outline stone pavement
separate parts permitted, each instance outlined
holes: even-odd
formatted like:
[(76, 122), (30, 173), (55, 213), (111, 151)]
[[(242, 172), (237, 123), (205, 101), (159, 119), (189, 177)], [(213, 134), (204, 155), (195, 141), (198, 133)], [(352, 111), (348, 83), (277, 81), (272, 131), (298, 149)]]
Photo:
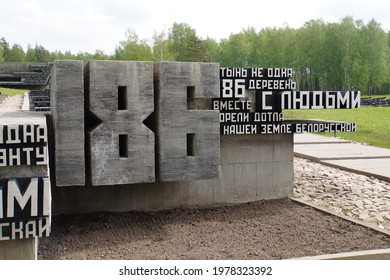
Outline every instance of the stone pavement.
[(24, 95), (16, 95), (8, 97), (0, 102), (0, 111), (16, 111), (21, 109), (23, 104), (24, 99)]
[(0, 107), (2, 103), (5, 102), (5, 101), (8, 97), (8, 95), (2, 94), (0, 92)]
[(294, 149), (296, 157), (294, 161), (294, 183), (295, 187), (293, 197), (330, 211), (357, 221), (361, 221), (378, 229), (384, 230), (390, 234), (390, 150), (378, 148), (339, 139), (310, 134), (296, 134), (294, 140)]
[(386, 181), (390, 182), (390, 149), (380, 148), (335, 138), (328, 137), (312, 134), (294, 134), (294, 152), (295, 156), (312, 160), (330, 166), (336, 167), (345, 170), (374, 177)]

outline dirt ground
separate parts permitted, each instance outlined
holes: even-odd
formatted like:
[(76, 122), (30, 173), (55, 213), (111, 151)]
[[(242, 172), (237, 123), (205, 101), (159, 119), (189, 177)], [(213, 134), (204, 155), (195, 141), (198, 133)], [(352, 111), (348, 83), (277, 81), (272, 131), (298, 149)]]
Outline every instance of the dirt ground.
[(40, 240), (38, 259), (180, 259), (282, 259), (370, 249), (390, 248), (390, 237), (372, 230), (286, 199), (266, 201), (209, 209), (180, 209), (158, 212), (100, 213), (53, 217), (51, 237)]

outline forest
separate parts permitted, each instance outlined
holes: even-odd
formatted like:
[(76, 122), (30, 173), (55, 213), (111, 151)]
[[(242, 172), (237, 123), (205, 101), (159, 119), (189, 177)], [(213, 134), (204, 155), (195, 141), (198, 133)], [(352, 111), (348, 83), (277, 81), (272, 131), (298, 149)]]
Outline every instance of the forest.
[(218, 62), (223, 67), (235, 67), (292, 68), (294, 72), (294, 79), (297, 83), (297, 90), (359, 90), (365, 95), (390, 94), (390, 31), (386, 31), (374, 19), (365, 24), (362, 20), (356, 20), (351, 17), (345, 17), (337, 23), (328, 23), (321, 19), (308, 21), (301, 28), (292, 28), (288, 26), (281, 28), (264, 28), (257, 30), (253, 27), (249, 27), (236, 34), (231, 33), (228, 38), (217, 41), (212, 38), (203, 39), (198, 36), (194, 28), (185, 23), (175, 23), (167, 30), (154, 33), (152, 40), (140, 39), (135, 30), (130, 29), (126, 32), (124, 40), (119, 42), (115, 48), (113, 54), (108, 54), (98, 49), (93, 53), (82, 52), (75, 54), (70, 51), (50, 51), (38, 43), (33, 47), (29, 44), (26, 51), (18, 44), (11, 45), (3, 36), (0, 41), (0, 62), (49, 62), (60, 59), (80, 59), (86, 62), (93, 59), (100, 59), (144, 61), (173, 61)]

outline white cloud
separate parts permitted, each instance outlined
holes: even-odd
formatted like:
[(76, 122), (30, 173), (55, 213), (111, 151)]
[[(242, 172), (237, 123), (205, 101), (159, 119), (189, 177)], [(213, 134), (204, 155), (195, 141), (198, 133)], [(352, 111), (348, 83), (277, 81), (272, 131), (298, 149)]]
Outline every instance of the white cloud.
[(210, 37), (217, 39), (226, 38), (232, 33), (236, 33), (250, 26), (258, 30), (265, 27), (280, 27), (286, 25), (296, 28), (301, 27), (308, 20), (322, 18), (326, 21), (337, 22), (342, 18), (350, 15), (356, 19), (361, 19), (367, 22), (372, 18), (381, 23), (383, 28), (390, 29), (390, 19), (387, 14), (390, 9), (390, 2), (386, 0), (373, 0), (369, 1), (359, 0), (323, 0), (319, 1), (295, 0), (275, 0), (266, 2), (255, 0), (224, 1), (202, 0), (195, 1), (163, 0), (158, 1), (146, 0), (67, 0), (59, 1), (37, 0), (5, 1), (1, 7), (2, 15), (0, 19), (0, 37), (4, 36), (11, 44), (17, 43), (26, 48), (28, 43), (33, 44), (37, 43), (52, 51), (57, 50), (77, 52), (82, 51), (93, 52), (97, 49), (101, 49), (108, 53), (112, 53), (119, 42), (123, 40), (127, 29), (134, 29), (141, 39), (151, 39), (154, 31), (161, 31), (171, 27), (174, 22), (184, 22), (193, 27), (202, 38)]

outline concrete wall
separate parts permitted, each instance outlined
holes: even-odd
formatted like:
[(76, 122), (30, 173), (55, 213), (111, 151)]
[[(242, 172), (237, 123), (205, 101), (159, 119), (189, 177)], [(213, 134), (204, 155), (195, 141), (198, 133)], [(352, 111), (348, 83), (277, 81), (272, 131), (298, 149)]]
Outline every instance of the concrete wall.
[(143, 210), (150, 211), (168, 209), (179, 207), (203, 207), (242, 203), (266, 199), (276, 199), (291, 196), (293, 191), (293, 134), (273, 134), (271, 135), (231, 135), (221, 136), (220, 145), (221, 149), (220, 170), (220, 178), (211, 180), (200, 180), (185, 182), (166, 182), (126, 185), (94, 187), (81, 187), (53, 188), (53, 215), (99, 211), (120, 211)]
[(12, 62), (3, 62), (1, 63), (0, 64), (0, 74), (7, 74), (15, 72), (30, 72), (31, 70), (31, 66), (35, 65), (42, 66), (46, 66), (47, 64), (48, 63), (29, 62), (16, 62), (18, 63)]
[(49, 118), (49, 123), (52, 128), (51, 143), (49, 143), (51, 147), (50, 153), (53, 185), (58, 186), (71, 185), (81, 186), (85, 185), (85, 152), (84, 141), (85, 137), (84, 132), (84, 73), (82, 61), (56, 61), (52, 70), (51, 77), (51, 92), (56, 93), (51, 95), (51, 113), (53, 117)]
[(37, 238), (31, 238), (29, 239), (14, 240), (4, 241), (0, 242), (0, 260), (37, 260), (37, 246), (38, 242)]
[(157, 122), (156, 136), (157, 148), (157, 180), (164, 182), (201, 180), (218, 178), (219, 174), (218, 163), (219, 165), (220, 152), (219, 111), (211, 110), (211, 106), (207, 109), (189, 108), (191, 100), (217, 98), (219, 94), (219, 64), (209, 63), (163, 62), (155, 65), (154, 71), (156, 108)]
[[(8, 227), (3, 225), (2, 231), (0, 234), (0, 260), (22, 260), (37, 259), (37, 245), (38, 239), (35, 237), (24, 239), (11, 239), (5, 240), (10, 237), (1, 237), (4, 233), (3, 229)], [(10, 165), (0, 166), (0, 179), (14, 179), (25, 178), (48, 177), (48, 164), (38, 164), (33, 163), (28, 165), (21, 160), (20, 166), (16, 164)], [(46, 128), (46, 119), (44, 115), (34, 112), (0, 112), (0, 127), (4, 125), (9, 126), (34, 125), (38, 125)], [(4, 144), (5, 141), (0, 141), (0, 148), (8, 148), (13, 147), (9, 144)], [(12, 222), (5, 216), (0, 218), (0, 223), (8, 223)], [(31, 220), (40, 219), (40, 217), (34, 217), (26, 217), (24, 222)], [(8, 187), (5, 185), (0, 185), (0, 190), (4, 195), (4, 190)], [(25, 147), (36, 146), (39, 144), (34, 140), (35, 143), (29, 145), (25, 143)], [(35, 155), (30, 157), (30, 161), (35, 162)], [(43, 148), (47, 150), (46, 138)], [(17, 223), (21, 221), (16, 218), (16, 220), (12, 221)], [(5, 205), (0, 202), (0, 206), (2, 207)], [(20, 134), (19, 138), (23, 138)], [(18, 140), (16, 136), (14, 140)], [(0, 200), (4, 198), (0, 196)], [(43, 202), (39, 201), (38, 204)], [(36, 138), (33, 135), (32, 138)], [(30, 137), (25, 138), (30, 139)]]

